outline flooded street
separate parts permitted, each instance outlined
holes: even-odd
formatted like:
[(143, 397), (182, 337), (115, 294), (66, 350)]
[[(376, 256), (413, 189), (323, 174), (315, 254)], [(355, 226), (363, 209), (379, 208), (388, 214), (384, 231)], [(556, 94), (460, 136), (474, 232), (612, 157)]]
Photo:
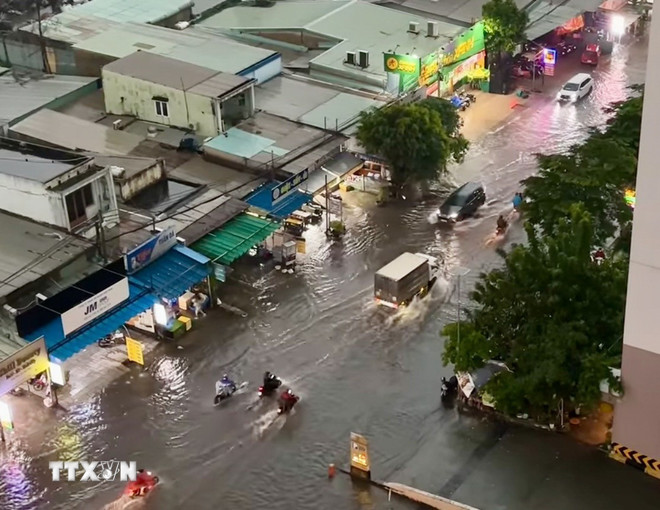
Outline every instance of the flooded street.
[[(455, 281), (440, 282), (430, 297), (395, 317), (373, 304), (373, 273), (404, 251), (422, 251), (442, 258), (449, 272), (458, 266), (471, 268), (462, 288), (469, 289), (480, 272), (496, 266), (502, 261), (485, 240), (494, 229), (497, 215), (508, 208), (520, 180), (535, 171), (534, 153), (560, 151), (586, 138), (588, 127), (604, 123), (603, 106), (625, 97), (627, 84), (642, 83), (647, 53), (642, 46), (630, 50), (621, 48), (595, 71), (595, 90), (583, 103), (561, 106), (553, 102), (550, 88), (508, 119), (505, 125), (473, 145), (464, 164), (454, 169), (451, 182), (439, 185), (434, 198), (422, 203), (403, 202), (372, 210), (346, 209), (348, 234), (341, 244), (330, 244), (316, 227), (307, 234), (307, 254), (295, 275), (267, 273), (246, 264), (237, 268), (234, 281), (222, 288), (221, 299), (249, 313), (246, 318), (215, 309), (176, 345), (164, 345), (145, 373), (134, 367), (131, 377), (112, 383), (102, 395), (74, 409), (58, 424), (45, 425), (40, 454), (28, 445), (14, 444), (5, 454), (0, 466), (0, 509), (98, 509), (121, 494), (122, 484), (51, 483), (48, 460), (109, 459), (132, 460), (161, 476), (162, 483), (145, 506), (150, 509), (228, 509), (232, 510), (289, 509), (407, 509), (416, 507), (401, 501), (388, 502), (384, 491), (355, 487), (343, 474), (328, 482), (327, 464), (347, 465), (349, 432), (358, 432), (369, 437), (374, 479), (406, 483), (485, 510), (580, 509), (621, 509), (635, 496), (636, 509), (655, 508), (660, 489), (652, 478), (606, 459), (604, 455), (561, 436), (494, 424), (440, 405), (439, 378), (450, 375), (451, 367), (442, 367), (440, 328), (456, 317)], [(450, 230), (428, 222), (447, 190), (469, 179), (482, 181), (489, 200), (478, 216)], [(273, 371), (302, 398), (292, 415), (277, 419), (275, 401), (257, 399), (256, 390), (265, 369)], [(249, 385), (220, 406), (213, 406), (214, 384), (224, 374)], [(520, 225), (514, 225), (504, 245), (525, 240)]]

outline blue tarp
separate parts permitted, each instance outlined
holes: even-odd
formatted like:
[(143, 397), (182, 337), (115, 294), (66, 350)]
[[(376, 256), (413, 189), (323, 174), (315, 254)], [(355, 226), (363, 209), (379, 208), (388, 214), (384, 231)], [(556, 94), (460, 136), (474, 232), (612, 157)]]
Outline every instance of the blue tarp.
[(284, 219), (303, 205), (312, 201), (313, 195), (304, 192), (297, 188), (291, 191), (274, 203), (272, 200), (272, 189), (280, 183), (269, 183), (264, 185), (246, 197), (244, 201), (253, 206), (265, 211), (275, 218), (280, 219)]
[[(129, 284), (130, 290), (130, 296), (128, 300), (88, 326), (70, 336), (63, 345), (62, 329), (60, 324), (59, 330), (61, 335), (59, 339), (48, 335), (48, 331), (43, 331), (49, 353), (63, 361), (67, 360), (80, 351), (112, 332), (120, 328), (130, 319), (152, 307), (156, 301), (155, 297), (146, 290), (138, 286)], [(57, 322), (61, 322), (58, 318)]]
[(210, 271), (209, 259), (203, 255), (183, 246), (176, 246), (165, 254), (144, 268), (129, 277), (129, 281), (148, 289), (155, 295), (170, 300), (176, 299), (192, 286), (204, 280)]

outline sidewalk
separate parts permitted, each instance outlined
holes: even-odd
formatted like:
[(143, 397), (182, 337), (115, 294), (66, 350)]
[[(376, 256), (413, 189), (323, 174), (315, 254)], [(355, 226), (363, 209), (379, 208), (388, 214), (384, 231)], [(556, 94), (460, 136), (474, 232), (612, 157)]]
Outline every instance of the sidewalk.
[(528, 99), (524, 99), (517, 97), (514, 93), (506, 95), (485, 93), (480, 91), (470, 91), (476, 96), (476, 102), (459, 114), (465, 123), (461, 131), (467, 140), (471, 142), (475, 142), (495, 129), (500, 125), (505, 122), (508, 117), (517, 112), (527, 107)]

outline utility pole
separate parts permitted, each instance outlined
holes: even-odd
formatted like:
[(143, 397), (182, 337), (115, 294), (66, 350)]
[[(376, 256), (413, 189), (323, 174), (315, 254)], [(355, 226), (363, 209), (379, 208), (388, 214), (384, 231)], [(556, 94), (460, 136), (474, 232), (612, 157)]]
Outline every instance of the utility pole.
[(45, 41), (43, 36), (41, 14), (41, 0), (35, 0), (37, 18), (37, 22), (39, 38), (39, 42), (41, 53), (44, 73), (51, 74), (50, 66), (48, 61)]
[(326, 214), (326, 234), (328, 233), (330, 229), (329, 224), (329, 204), (328, 183), (328, 177), (326, 173), (325, 178), (325, 188), (324, 192), (325, 196)]
[(461, 313), (461, 278), (465, 276), (470, 272), (470, 268), (458, 267), (453, 270), (451, 274), (457, 278), (457, 311), (456, 309), (457, 317), (456, 319), (457, 323), (457, 340), (456, 355), (458, 359), (458, 357), (460, 346), (460, 335)]

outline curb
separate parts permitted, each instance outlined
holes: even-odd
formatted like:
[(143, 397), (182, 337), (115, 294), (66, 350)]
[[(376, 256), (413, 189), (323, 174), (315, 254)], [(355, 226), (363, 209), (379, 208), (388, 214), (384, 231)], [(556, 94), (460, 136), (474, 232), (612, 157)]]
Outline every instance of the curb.
[(612, 448), (609, 454), (609, 458), (621, 463), (627, 465), (644, 472), (646, 474), (655, 478), (660, 479), (660, 461), (656, 460), (629, 448), (618, 443), (612, 443)]

